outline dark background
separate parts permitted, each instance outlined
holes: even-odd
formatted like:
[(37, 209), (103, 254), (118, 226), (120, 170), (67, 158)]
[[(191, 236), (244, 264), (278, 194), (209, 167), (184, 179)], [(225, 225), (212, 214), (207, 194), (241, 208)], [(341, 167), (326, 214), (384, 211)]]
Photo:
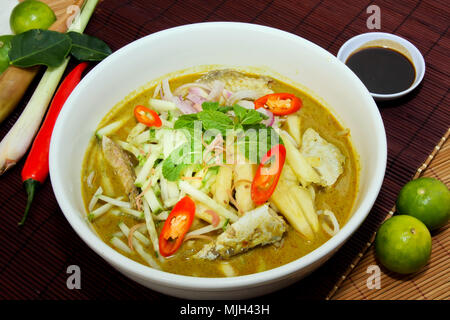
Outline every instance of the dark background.
[[(366, 28), (367, 13), (365, 8), (376, 3), (381, 9), (381, 29), (376, 31), (395, 33), (407, 39), (417, 46), (424, 56), (427, 66), (425, 77), (420, 87), (408, 96), (392, 102), (378, 104), (385, 124), (388, 143), (388, 164), (384, 183), (377, 201), (365, 223), (335, 256), (310, 276), (286, 289), (269, 295), (267, 299), (324, 299), (352, 261), (364, 247), (372, 234), (394, 204), (396, 196), (401, 186), (411, 178), (417, 168), (427, 157), (449, 126), (450, 118), (448, 93), (450, 68), (448, 57), (450, 42), (448, 31), (450, 16), (448, 1), (327, 1), (235, 0), (213, 1), (187, 0), (180, 1), (146, 0), (104, 0), (98, 6), (85, 32), (103, 39), (115, 50), (142, 36), (175, 26), (204, 21), (240, 21), (265, 25), (291, 32), (312, 41), (334, 54), (345, 41), (355, 35), (371, 31)], [(50, 182), (46, 182), (37, 194), (31, 213), (25, 226), (21, 229), (17, 225), (25, 206), (26, 198), (19, 175), (24, 161), (20, 161), (11, 171), (0, 177), (0, 299), (144, 299), (156, 301), (174, 299), (145, 288), (124, 277), (106, 263), (84, 244), (67, 223), (55, 200)], [(66, 286), (67, 267), (73, 264), (81, 267), (82, 290), (68, 290)], [(21, 105), (0, 127), (0, 139), (5, 135), (18, 117), (35, 87), (31, 87)]]

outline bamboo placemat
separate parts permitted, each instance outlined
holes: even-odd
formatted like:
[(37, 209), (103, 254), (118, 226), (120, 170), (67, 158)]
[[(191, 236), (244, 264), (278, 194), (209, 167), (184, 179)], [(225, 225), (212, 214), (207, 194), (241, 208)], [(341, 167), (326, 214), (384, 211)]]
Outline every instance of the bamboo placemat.
[[(432, 252), (429, 263), (423, 270), (411, 275), (399, 275), (381, 267), (380, 288), (368, 287), (367, 281), (372, 282), (369, 277), (374, 273), (366, 268), (375, 265), (380, 266), (376, 259), (373, 243), (375, 233), (367, 245), (368, 250), (363, 250), (350, 265), (348, 269), (327, 297), (333, 299), (381, 299), (385, 300), (410, 299), (420, 300), (425, 299), (450, 299), (450, 223), (445, 226), (432, 232)], [(427, 159), (417, 170), (414, 179), (423, 176), (439, 179), (448, 186), (450, 185), (450, 143), (448, 139), (450, 132), (450, 128)], [(394, 207), (388, 214), (386, 220), (396, 212)]]
[[(381, 9), (381, 32), (395, 33), (411, 41), (423, 53), (427, 66), (425, 77), (419, 88), (406, 97), (390, 102), (378, 104), (386, 129), (388, 145), (388, 164), (384, 183), (378, 198), (368, 218), (347, 243), (325, 264), (305, 279), (266, 297), (268, 301), (298, 299), (325, 299), (352, 262), (365, 247), (371, 236), (393, 206), (397, 194), (403, 184), (410, 180), (418, 166), (425, 160), (448, 128), (450, 121), (449, 97), (450, 67), (448, 62), (450, 9), (446, 0), (424, 1), (383, 0), (377, 1), (289, 0), (107, 0), (100, 2), (85, 32), (103, 39), (115, 50), (142, 36), (168, 28), (190, 23), (206, 21), (237, 21), (261, 24), (281, 29), (301, 36), (336, 54), (342, 44), (351, 37), (361, 33), (369, 32), (366, 25), (368, 5), (377, 4)], [(17, 226), (27, 200), (19, 176), (23, 165), (22, 161), (9, 172), (0, 178), (0, 275), (0, 299), (146, 299), (152, 301), (161, 301), (171, 298), (143, 287), (124, 277), (110, 266), (83, 243), (74, 232), (63, 216), (56, 202), (51, 185), (48, 180), (37, 193), (26, 226), (20, 230)], [(69, 265), (78, 265), (82, 271), (81, 290), (69, 290), (66, 285), (68, 275), (66, 271)], [(32, 87), (20, 105), (0, 126), (0, 139), (6, 134), (20, 114), (32, 92)], [(442, 281), (433, 278), (428, 281)]]

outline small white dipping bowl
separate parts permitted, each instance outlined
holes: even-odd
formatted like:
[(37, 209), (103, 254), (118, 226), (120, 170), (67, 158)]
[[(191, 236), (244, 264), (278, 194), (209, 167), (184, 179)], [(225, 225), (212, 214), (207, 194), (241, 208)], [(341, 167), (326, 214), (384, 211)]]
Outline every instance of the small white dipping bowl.
[(375, 100), (382, 101), (395, 99), (403, 96), (414, 90), (419, 85), (423, 78), (425, 73), (425, 62), (423, 57), (419, 50), (409, 41), (394, 34), (378, 32), (367, 33), (361, 34), (351, 38), (344, 43), (338, 52), (337, 57), (341, 62), (345, 63), (350, 55), (358, 50), (358, 49), (371, 46), (382, 46), (396, 50), (402, 53), (411, 60), (416, 72), (416, 76), (414, 81), (411, 86), (407, 89), (396, 93), (388, 94), (371, 93)]
[[(382, 185), (385, 171), (387, 155), (385, 130), (377, 107), (366, 88), (353, 72), (331, 54), (318, 46), (298, 36), (276, 29), (257, 25), (240, 23), (215, 22), (182, 26), (155, 33), (133, 42), (112, 54), (89, 72), (71, 94), (60, 114), (53, 132), (50, 149), (50, 168), (51, 180), (57, 200), (66, 218), (75, 231), (88, 246), (115, 268), (128, 277), (147, 287), (166, 294), (189, 299), (232, 299), (247, 298), (266, 294), (293, 283), (311, 272), (331, 257), (359, 227), (369, 213)], [(103, 242), (88, 224), (81, 194), (81, 171), (84, 154), (98, 124), (111, 108), (130, 93), (152, 80), (174, 71), (212, 64), (240, 67), (258, 66), (269, 75), (281, 75), (299, 84), (313, 96), (319, 97), (342, 124), (350, 129), (355, 147), (360, 157), (361, 166), (359, 192), (351, 217), (338, 234), (314, 251), (292, 262), (265, 272), (229, 278), (205, 278), (177, 275), (149, 268), (122, 255)]]

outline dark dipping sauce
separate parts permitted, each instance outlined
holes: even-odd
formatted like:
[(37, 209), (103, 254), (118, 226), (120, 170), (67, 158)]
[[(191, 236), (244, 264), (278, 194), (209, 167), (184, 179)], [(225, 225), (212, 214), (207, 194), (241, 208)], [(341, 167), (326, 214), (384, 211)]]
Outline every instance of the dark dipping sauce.
[(351, 54), (345, 63), (362, 81), (371, 93), (386, 94), (391, 94), (400, 92), (409, 88), (414, 82), (416, 74), (415, 69), (412, 63), (406, 56), (399, 52), (389, 48), (379, 47), (369, 47), (357, 51)]

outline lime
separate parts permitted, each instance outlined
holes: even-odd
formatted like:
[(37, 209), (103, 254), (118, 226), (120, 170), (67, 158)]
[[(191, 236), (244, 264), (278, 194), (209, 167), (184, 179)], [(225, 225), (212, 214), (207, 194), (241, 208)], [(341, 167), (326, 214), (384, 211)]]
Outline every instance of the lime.
[(406, 274), (416, 272), (426, 265), (429, 259), (431, 252), (431, 236), (429, 231), (425, 225), (419, 220), (413, 217), (406, 215), (399, 215), (391, 218), (385, 221), (378, 230), (375, 242), (375, 246), (376, 254), (380, 262), (388, 269), (397, 273)]
[(9, 62), (10, 62), (9, 58), (8, 53), (11, 47), (11, 40), (13, 36), (11, 35), (3, 35), (5, 36), (0, 36), (0, 75), (9, 66)]
[(433, 178), (424, 177), (408, 182), (401, 190), (397, 198), (396, 207), (398, 213), (413, 216), (420, 220), (431, 230), (433, 230), (443, 226), (448, 222), (450, 215), (450, 192), (446, 185), (440, 181)]
[(50, 7), (46, 4), (40, 1), (34, 0), (27, 0), (20, 3), (14, 8), (10, 17), (10, 26), (12, 31), (17, 34), (27, 31), (31, 29), (47, 29), (56, 21), (56, 17), (54, 13)]

